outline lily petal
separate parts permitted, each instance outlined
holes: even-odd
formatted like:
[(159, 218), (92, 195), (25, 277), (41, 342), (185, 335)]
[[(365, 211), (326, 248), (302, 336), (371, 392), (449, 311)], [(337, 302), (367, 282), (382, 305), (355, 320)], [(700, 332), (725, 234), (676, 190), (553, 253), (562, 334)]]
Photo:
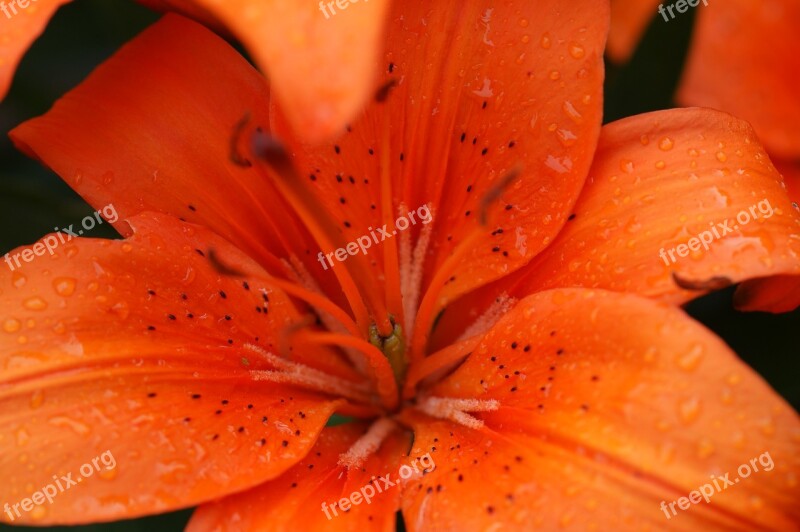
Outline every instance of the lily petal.
[[(706, 528), (791, 529), (800, 517), (796, 501), (800, 493), (800, 417), (718, 339), (676, 308), (633, 295), (570, 288), (536, 294), (520, 302), (482, 340), (470, 358), (448, 378), (430, 391), (431, 396), (499, 402), (499, 410), (476, 414), (485, 426), (474, 429), (421, 416), (414, 421), (415, 439), (412, 457), (428, 451), (437, 463), (447, 463), (404, 491), (403, 510), (409, 529), (479, 529), (502, 524), (510, 528), (533, 524), (550, 531), (567, 525), (589, 530), (663, 528), (668, 523), (686, 531)], [(667, 517), (659, 506), (679, 499), (729, 473), (733, 485), (701, 504)], [(630, 316), (636, 316), (636, 327), (631, 327)], [(751, 470), (737, 471), (742, 463)]]
[(38, 0), (24, 8), (14, 4), (4, 6), (3, 16), (7, 16), (8, 20), (4, 20), (0, 28), (0, 101), (4, 98), (10, 88), (14, 73), (22, 57), (36, 38), (43, 32), (47, 24), (53, 15), (60, 6), (69, 2), (71, 0)]
[[(209, 530), (248, 531), (256, 532), (262, 530), (289, 531), (296, 530), (300, 521), (307, 530), (328, 530), (339, 531), (374, 530), (395, 531), (395, 514), (398, 509), (401, 491), (395, 484), (399, 483), (398, 470), (409, 446), (408, 439), (397, 431), (385, 440), (378, 451), (372, 454), (360, 468), (348, 468), (338, 463), (340, 458), (364, 433), (367, 427), (363, 424), (348, 424), (324, 429), (315, 446), (306, 458), (279, 478), (242, 493), (202, 506), (196, 511), (187, 527), (187, 532), (200, 532)], [(354, 500), (359, 504), (330, 507), (354, 493), (360, 493)], [(364, 494), (373, 496), (365, 500)]]
[[(420, 274), (421, 294), (429, 293), (420, 315), (423, 328), (429, 326), (438, 310), (453, 298), (520, 268), (552, 241), (563, 224), (583, 185), (598, 138), (602, 112), (603, 48), (608, 26), (606, 2), (583, 1), (489, 2), (451, 0), (432, 4), (421, 2), (396, 2), (391, 13), (383, 69), (384, 92), (337, 142), (311, 148), (292, 138), (290, 129), (276, 116), (273, 131), (289, 145), (303, 177), (318, 169), (328, 169), (312, 183), (321, 202), (350, 241), (389, 221), (389, 233), (403, 205), (409, 212), (429, 204), (433, 217), (431, 239)], [(380, 204), (382, 176), (392, 194), (387, 206)], [(381, 253), (369, 253), (376, 271), (385, 271)], [(415, 240), (423, 229), (419, 222), (409, 230)], [(345, 199), (349, 209), (342, 210), (340, 200)]]
[(147, 0), (144, 4), (180, 12), (204, 22), (217, 21), (233, 33), (247, 48), (268, 76), (274, 93), (297, 134), (309, 142), (318, 142), (339, 134), (362, 108), (374, 89), (377, 62), (381, 49), (390, 0), (364, 0), (350, 4), (344, 3), (346, 11), (336, 8), (341, 2), (322, 8), (323, 3), (276, 0), (255, 1), (251, 0)]
[(611, 0), (611, 24), (606, 53), (616, 63), (626, 62), (632, 55), (645, 32), (649, 23), (657, 16), (657, 9), (662, 0)]
[(787, 159), (800, 158), (800, 99), (797, 95), (797, 89), (800, 84), (800, 56), (796, 52), (800, 47), (800, 3), (793, 0), (767, 0), (756, 2), (748, 0), (733, 0), (723, 3), (712, 3), (698, 12), (694, 40), (690, 50), (683, 78), (676, 99), (683, 105), (711, 107), (726, 111), (751, 123), (770, 154)]
[[(574, 209), (574, 216), (551, 247), (526, 268), (527, 275), (513, 292), (522, 296), (547, 288), (580, 286), (635, 293), (679, 305), (714, 288), (714, 279), (729, 284), (751, 278), (800, 272), (800, 213), (792, 207), (780, 177), (748, 124), (723, 113), (702, 109), (681, 109), (638, 115), (605, 126), (587, 185)], [(704, 232), (708, 245), (692, 242), (693, 249), (676, 248)]]
[[(788, 312), (800, 307), (800, 275), (782, 275), (746, 281), (739, 286), (735, 295), (734, 302), (739, 310), (750, 311), (766, 311), (776, 313)], [(800, 211), (800, 163), (792, 163), (776, 160), (776, 167), (783, 175), (789, 197), (795, 210)]]
[(268, 124), (268, 89), (262, 77), (227, 43), (199, 24), (176, 15), (167, 15), (134, 39), (92, 73), (87, 80), (57, 102), (49, 112), (14, 129), (10, 136), (17, 146), (54, 170), (96, 209), (113, 202), (120, 216), (116, 228), (126, 235), (125, 220), (144, 211), (160, 211), (210, 228), (256, 259), (274, 275), (286, 272), (278, 257), (304, 256), (310, 239), (268, 180), (261, 179), (253, 168), (231, 163), (232, 139), (237, 125), (248, 112), (255, 123)]
[[(79, 523), (119, 519), (192, 506), (273, 479), (298, 462), (313, 445), (320, 430), (341, 401), (285, 383), (258, 382), (252, 372), (274, 370), (274, 364), (246, 346), (253, 345), (275, 352), (286, 327), (296, 322), (299, 315), (286, 295), (263, 284), (264, 271), (232, 246), (202, 227), (183, 224), (163, 214), (145, 214), (130, 219), (133, 236), (124, 241), (77, 239), (58, 245), (52, 257), (43, 253), (11, 272), (4, 266), (0, 279), (0, 435), (0, 468), (4, 473), (0, 496), (5, 501), (19, 501), (34, 489), (51, 483), (53, 475), (78, 474), (79, 467), (108, 450), (118, 465), (58, 495), (57, 500), (17, 519), (15, 523)], [(242, 272), (243, 278), (236, 279), (220, 274), (207, 258), (211, 249), (230, 267)], [(356, 378), (344, 363), (330, 360), (318, 367), (343, 378)]]

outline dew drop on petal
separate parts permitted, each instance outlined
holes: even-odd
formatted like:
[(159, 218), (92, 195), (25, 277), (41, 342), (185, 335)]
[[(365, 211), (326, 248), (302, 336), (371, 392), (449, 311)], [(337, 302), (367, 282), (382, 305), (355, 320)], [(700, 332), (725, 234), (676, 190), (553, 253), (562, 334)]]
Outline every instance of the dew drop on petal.
[(36, 521), (40, 521), (47, 515), (47, 510), (45, 506), (41, 505), (37, 505), (32, 509), (30, 514), (32, 519)]
[(48, 420), (49, 424), (55, 427), (65, 427), (69, 428), (80, 435), (87, 435), (90, 431), (88, 426), (73, 419), (66, 416), (57, 416)]
[(14, 272), (11, 277), (13, 286), (16, 288), (20, 288), (26, 284), (27, 280), (26, 276), (19, 272)]
[(700, 401), (696, 398), (691, 398), (686, 400), (681, 401), (678, 406), (679, 414), (681, 419), (684, 423), (689, 424), (696, 420), (700, 412)]
[(674, 141), (670, 138), (669, 137), (665, 137), (660, 140), (659, 144), (659, 148), (663, 151), (668, 151), (674, 148)]
[(18, 319), (10, 318), (4, 322), (3, 326), (3, 330), (8, 333), (14, 333), (19, 331), (21, 327), (21, 323)]
[(57, 294), (64, 297), (68, 297), (72, 295), (75, 291), (76, 285), (76, 280), (72, 278), (64, 277), (60, 277), (53, 280), (53, 285), (55, 290)]
[(44, 402), (44, 394), (42, 390), (37, 390), (32, 393), (30, 403), (30, 407), (33, 409), (39, 408)]
[(704, 355), (704, 347), (700, 344), (695, 344), (690, 350), (690, 351), (680, 356), (677, 361), (680, 368), (686, 371), (692, 371), (697, 368)]
[(583, 47), (577, 44), (572, 44), (569, 50), (572, 57), (576, 59), (582, 59), (585, 55), (585, 51)]
[(25, 300), (23, 304), (26, 309), (39, 311), (46, 309), (48, 305), (46, 301), (40, 297), (34, 296)]

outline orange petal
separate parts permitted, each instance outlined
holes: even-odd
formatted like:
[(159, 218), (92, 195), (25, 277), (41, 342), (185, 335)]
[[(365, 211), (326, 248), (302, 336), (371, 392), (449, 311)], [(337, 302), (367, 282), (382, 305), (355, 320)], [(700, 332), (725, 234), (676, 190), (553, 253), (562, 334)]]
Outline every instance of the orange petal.
[(611, 23), (606, 52), (609, 57), (615, 62), (620, 63), (627, 61), (632, 55), (649, 24), (657, 15), (657, 7), (664, 0), (611, 0)]
[[(784, 275), (746, 281), (739, 286), (735, 295), (735, 303), (738, 309), (748, 311), (760, 310), (776, 313), (789, 312), (800, 306), (800, 275)], [(776, 160), (775, 165), (784, 178), (788, 194), (793, 203), (793, 207), (800, 212), (800, 163), (792, 163)]]
[[(299, 318), (285, 294), (263, 285), (263, 270), (222, 239), (200, 227), (182, 224), (167, 216), (145, 214), (130, 220), (134, 236), (124, 241), (78, 239), (57, 245), (52, 256), (35, 245), (33, 260), (0, 272), (0, 430), (0, 469), (4, 472), (0, 498), (13, 504), (52, 482), (53, 475), (78, 475), (79, 467), (108, 450), (118, 465), (112, 470), (99, 470), (94, 477), (58, 495), (57, 500), (16, 518), (15, 523), (78, 523), (117, 519), (187, 507), (247, 488), (281, 474), (303, 457), (340, 401), (287, 384), (256, 382), (251, 371), (275, 369), (246, 345), (250, 344), (274, 352), (284, 330)], [(207, 258), (211, 248), (230, 267), (243, 272), (243, 280), (221, 275)], [(344, 378), (355, 378), (343, 364), (328, 359), (319, 367)], [(313, 352), (315, 361), (326, 354)]]
[(757, 2), (750, 0), (731, 0), (723, 3), (713, 2), (699, 11), (695, 29), (695, 35), (677, 98), (684, 105), (711, 107), (728, 112), (751, 123), (762, 141), (771, 154), (785, 158), (800, 158), (800, 99), (797, 95), (797, 89), (800, 84), (800, 33), (796, 30), (800, 24), (800, 4), (795, 0), (776, 0)]
[[(523, 295), (554, 287), (581, 286), (636, 293), (679, 305), (712, 289), (749, 278), (800, 272), (800, 213), (793, 208), (778, 174), (747, 123), (713, 110), (680, 109), (635, 116), (605, 126), (587, 185), (574, 209), (574, 216), (552, 246), (526, 268), (527, 276), (513, 291)], [(703, 233), (706, 240), (711, 239), (707, 252), (699, 240), (691, 241)], [(695, 250), (686, 247), (690, 240)]]
[[(339, 134), (362, 108), (374, 89), (376, 71), (375, 66), (383, 44), (385, 22), (390, 0), (356, 0), (328, 3), (270, 0), (263, 1), (243, 0), (156, 0), (146, 0), (145, 4), (177, 11), (204, 22), (215, 19), (229, 29), (247, 48), (270, 79), (270, 85), (297, 134), (308, 141), (318, 142)], [(342, 11), (337, 5), (345, 5)]]
[[(394, 484), (398, 483), (400, 462), (408, 449), (408, 439), (398, 432), (386, 439), (378, 451), (370, 456), (361, 468), (348, 468), (338, 464), (340, 455), (346, 452), (367, 429), (364, 424), (348, 424), (324, 429), (315, 446), (302, 461), (279, 478), (261, 485), (247, 492), (233, 495), (219, 501), (202, 506), (194, 513), (186, 532), (198, 532), (210, 530), (251, 531), (296, 529), (300, 522), (305, 530), (394, 530), (395, 514), (398, 509), (401, 490), (396, 486), (387, 486), (380, 476)], [(354, 493), (360, 494), (350, 500), (358, 503), (343, 511), (349, 503), (331, 509), (334, 503), (350, 496)]]
[[(432, 396), (499, 401), (499, 410), (477, 414), (486, 424), (477, 430), (420, 416), (414, 423), (415, 438), (411, 456), (429, 452), (440, 467), (404, 492), (403, 511), (411, 531), (423, 524), (431, 529), (483, 529), (500, 524), (514, 530), (520, 523), (550, 531), (569, 524), (580, 530), (658, 529), (675, 525), (687, 530), (735, 528), (789, 530), (800, 520), (798, 476), (800, 469), (800, 420), (795, 412), (717, 338), (676, 308), (631, 295), (581, 289), (552, 290), (524, 299), (485, 336), (472, 355), (457, 371), (430, 391)], [(728, 473), (733, 486), (712, 496), (709, 504), (697, 504), (668, 518), (659, 506), (676, 500)], [(752, 468), (754, 458), (759, 472), (736, 471), (742, 463)]]
[[(607, 29), (607, 6), (591, 1), (501, 2), (491, 8), (472, 0), (465, 2), (395, 2), (390, 18), (383, 82), (395, 84), (384, 103), (373, 102), (362, 119), (352, 124), (344, 138), (316, 148), (300, 145), (278, 121), (274, 130), (290, 144), (302, 176), (323, 169), (313, 184), (320, 199), (350, 241), (389, 221), (390, 234), (402, 205), (412, 212), (428, 204), (433, 214), (431, 242), (416, 282), (421, 295), (430, 286), (430, 295), (420, 314), (425, 329), (444, 303), (525, 264), (557, 234), (582, 187), (598, 137), (602, 111), (603, 47)], [(380, 243), (384, 251), (369, 251), (377, 272), (391, 271), (392, 265), (384, 262), (385, 246), (397, 244), (404, 237), (399, 230), (395, 240)], [(407, 232), (414, 243), (424, 226), (418, 220)], [(520, 168), (519, 177), (502, 188), (500, 184)], [(382, 176), (388, 185), (391, 195), (382, 193)], [(484, 213), (489, 217), (484, 228), (478, 222)], [(392, 199), (383, 207), (381, 196)], [(488, 213), (481, 206), (487, 199)]]
[(22, 57), (33, 42), (44, 30), (51, 17), (60, 6), (69, 2), (71, 0), (29, 0), (27, 7), (23, 8), (13, 2), (3, 4), (0, 16), (3, 21), (0, 27), (0, 101), (4, 98), (10, 88), (14, 73)]
[(202, 26), (176, 15), (168, 15), (132, 41), (92, 73), (86, 81), (57, 102), (47, 114), (27, 122), (12, 131), (11, 136), (17, 146), (43, 161), (97, 209), (112, 202), (119, 212), (118, 229), (125, 234), (125, 219), (144, 211), (158, 211), (209, 227), (255, 258), (272, 273), (281, 273), (286, 269), (277, 257), (298, 256), (305, 259), (309, 238), (268, 181), (259, 176), (253, 168), (243, 168), (231, 163), (231, 140), (237, 123), (249, 112), (257, 123), (268, 124), (268, 91), (264, 80), (233, 48)]

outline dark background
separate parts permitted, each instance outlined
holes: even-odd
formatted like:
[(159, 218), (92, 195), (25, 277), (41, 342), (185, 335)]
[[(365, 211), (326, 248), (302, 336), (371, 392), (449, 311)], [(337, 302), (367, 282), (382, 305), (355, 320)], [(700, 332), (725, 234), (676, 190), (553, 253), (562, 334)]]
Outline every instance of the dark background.
[[(15, 151), (5, 133), (23, 121), (46, 112), (58, 97), (76, 85), (124, 43), (157, 19), (158, 15), (132, 2), (123, 0), (77, 0), (60, 9), (42, 36), (25, 56), (16, 76), (10, 94), (0, 105), (0, 185), (0, 255), (18, 246), (31, 244), (56, 227), (79, 221), (94, 211), (54, 174)], [(800, 330), (800, 310), (787, 314), (739, 313), (732, 310), (732, 288), (698, 299), (686, 307), (689, 313), (723, 339), (798, 410), (800, 406), (799, 362), (796, 330)], [(673, 107), (672, 96), (679, 79), (694, 21), (693, 10), (667, 23), (655, 18), (634, 58), (624, 67), (607, 66), (605, 122), (644, 112)], [(0, 531), (59, 530), (134, 532), (181, 530), (191, 515), (191, 509), (170, 514), (114, 523), (76, 527), (29, 528), (0, 525)], [(105, 224), (92, 230), (92, 237), (116, 237), (116, 233)]]

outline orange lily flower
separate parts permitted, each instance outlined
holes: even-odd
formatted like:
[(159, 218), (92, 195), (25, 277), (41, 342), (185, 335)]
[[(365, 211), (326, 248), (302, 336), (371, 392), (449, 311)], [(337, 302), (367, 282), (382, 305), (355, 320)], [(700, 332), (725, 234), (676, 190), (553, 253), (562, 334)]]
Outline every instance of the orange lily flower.
[[(112, 520), (199, 505), (188, 530), (322, 528), (391, 530), (399, 508), (408, 529), (657, 528), (667, 520), (683, 528), (789, 528), (798, 521), (799, 416), (721, 342), (674, 306), (708, 290), (708, 279), (738, 280), (797, 272), (799, 214), (793, 210), (778, 174), (747, 124), (717, 111), (690, 109), (636, 116), (601, 128), (603, 50), (609, 15), (592, 0), (485, 4), (471, 1), (394, 4), (382, 64), (383, 90), (335, 143), (310, 146), (297, 137), (262, 78), (228, 45), (197, 23), (170, 14), (119, 51), (44, 115), (12, 131), (15, 144), (56, 171), (93, 206), (115, 205), (122, 241), (79, 239), (0, 278), (0, 343), (2, 500), (14, 501), (108, 449), (119, 463), (113, 473), (86, 481), (14, 522), (67, 523)], [(742, 227), (704, 253), (668, 269), (657, 253), (671, 239), (696, 233), (761, 199), (768, 199), (777, 214)], [(672, 515), (661, 508), (766, 452), (775, 466), (714, 495), (713, 501)], [(428, 204), (433, 221), (414, 224), (341, 261), (335, 251), (419, 211)], [(335, 411), (361, 420), (336, 427), (324, 426)], [(369, 486), (384, 488), (369, 504), (351, 495)]]
[[(375, 74), (373, 66), (377, 62), (389, 0), (363, 0), (344, 16), (325, 17), (314, 2), (274, 0), (259, 1), (247, 0), (141, 0), (142, 5), (180, 12), (223, 32), (235, 35), (251, 52), (256, 62), (270, 78), (271, 88), (293, 126), (309, 141), (327, 139), (343, 130), (345, 124), (359, 112), (370, 95)], [(59, 6), (71, 0), (28, 0), (29, 7), (16, 8), (16, 0), (8, 5), (9, 20), (0, 25), (0, 100), (6, 95), (20, 59), (36, 37), (40, 34)]]
[[(682, 105), (707, 107), (723, 110), (748, 121), (754, 128), (784, 177), (789, 192), (795, 204), (800, 204), (800, 97), (796, 94), (800, 82), (800, 35), (796, 30), (800, 22), (800, 3), (793, 0), (732, 0), (697, 5), (696, 24), (684, 74), (675, 99)], [(658, 5), (671, 3), (660, 0), (613, 0), (611, 30), (607, 50), (608, 56), (619, 63), (628, 59), (649, 22), (658, 15)], [(741, 310), (790, 311), (800, 306), (800, 276), (780, 276), (745, 282), (737, 291), (736, 302)]]

